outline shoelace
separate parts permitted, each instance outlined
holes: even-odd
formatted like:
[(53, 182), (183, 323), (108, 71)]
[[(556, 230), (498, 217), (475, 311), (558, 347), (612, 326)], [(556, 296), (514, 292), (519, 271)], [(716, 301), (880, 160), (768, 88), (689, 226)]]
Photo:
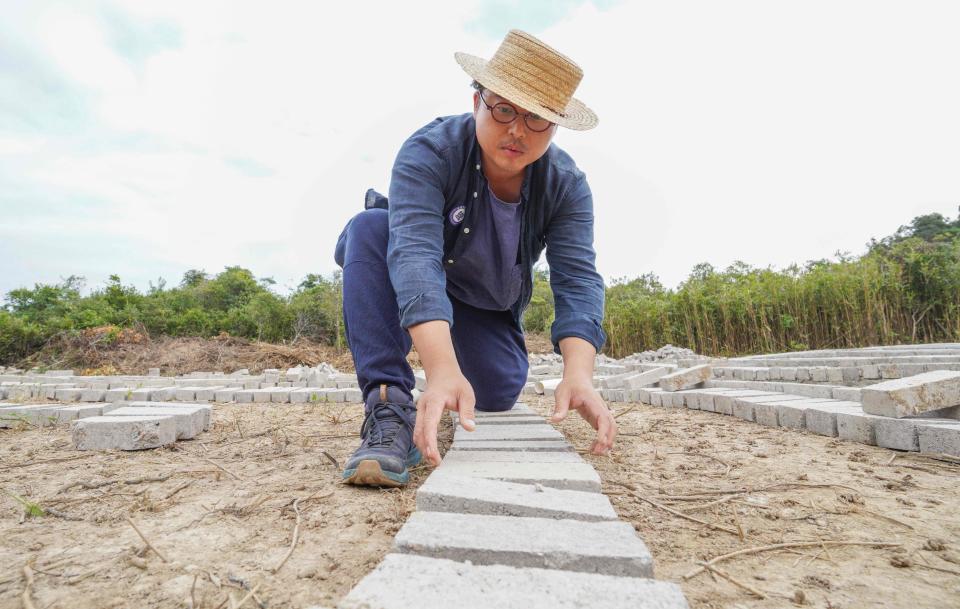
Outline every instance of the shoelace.
[[(368, 433), (367, 446), (391, 446), (402, 423), (410, 426), (410, 422), (401, 405), (390, 402), (382, 402), (374, 406), (364, 423)], [(377, 412), (383, 409), (390, 411), (390, 413), (380, 413), (382, 418), (378, 417)], [(397, 418), (390, 416), (391, 412)]]

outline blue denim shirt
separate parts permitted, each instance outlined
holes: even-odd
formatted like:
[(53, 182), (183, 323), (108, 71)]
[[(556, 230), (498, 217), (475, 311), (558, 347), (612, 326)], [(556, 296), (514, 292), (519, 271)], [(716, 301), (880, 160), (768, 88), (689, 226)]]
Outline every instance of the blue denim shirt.
[[(417, 131), (402, 145), (394, 164), (389, 191), (389, 237), (387, 260), (390, 277), (397, 295), (401, 325), (405, 328), (428, 321), (444, 320), (453, 325), (452, 308), (447, 294), (445, 268), (456, 264), (459, 253), (463, 250), (480, 202), (478, 195), (487, 184), (481, 168), (481, 157), (472, 113), (438, 118)], [(559, 353), (559, 340), (572, 335), (587, 340), (599, 351), (607, 339), (601, 325), (604, 309), (604, 284), (596, 269), (593, 245), (593, 200), (586, 178), (567, 154), (552, 143), (541, 158), (527, 167), (522, 188), (520, 250), (523, 280), (520, 296), (511, 308), (514, 320), (522, 327), (522, 315), (532, 296), (533, 266), (545, 248), (550, 272), (550, 281), (555, 303), (555, 319), (550, 332), (555, 351)]]

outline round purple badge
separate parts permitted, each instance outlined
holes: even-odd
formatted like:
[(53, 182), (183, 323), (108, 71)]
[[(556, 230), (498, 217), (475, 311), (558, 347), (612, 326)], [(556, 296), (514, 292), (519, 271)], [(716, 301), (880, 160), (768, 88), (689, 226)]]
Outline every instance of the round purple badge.
[(459, 225), (463, 220), (465, 216), (465, 206), (459, 206), (450, 211), (448, 217), (450, 222), (454, 225)]

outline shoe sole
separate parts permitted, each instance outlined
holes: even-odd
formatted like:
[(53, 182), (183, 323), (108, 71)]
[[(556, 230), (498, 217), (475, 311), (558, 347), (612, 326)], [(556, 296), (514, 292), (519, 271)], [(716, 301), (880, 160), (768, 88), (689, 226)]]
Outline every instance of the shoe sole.
[(400, 487), (407, 483), (409, 478), (409, 474), (405, 469), (402, 473), (384, 472), (379, 462), (375, 460), (363, 460), (358, 463), (357, 467), (343, 472), (343, 478), (346, 483), (356, 485), (367, 486)]

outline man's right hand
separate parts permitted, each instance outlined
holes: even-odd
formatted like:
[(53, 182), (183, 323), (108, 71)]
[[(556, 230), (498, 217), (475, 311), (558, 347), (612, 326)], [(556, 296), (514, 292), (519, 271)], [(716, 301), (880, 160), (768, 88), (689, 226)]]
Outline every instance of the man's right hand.
[(440, 465), (441, 459), (437, 446), (437, 437), (438, 427), (445, 410), (459, 411), (460, 423), (467, 431), (475, 430), (474, 412), (475, 402), (475, 394), (469, 382), (457, 368), (445, 371), (435, 371), (428, 378), (427, 390), (420, 396), (417, 405), (417, 413), (413, 439), (415, 444), (433, 466)]
[(475, 396), (472, 387), (460, 370), (452, 343), (449, 324), (441, 319), (410, 326), (409, 331), (421, 360), (427, 377), (427, 389), (418, 401), (416, 423), (414, 431), (414, 443), (433, 466), (439, 465), (441, 460), (437, 445), (437, 430), (444, 410), (454, 410), (459, 412), (461, 425), (470, 432), (475, 428), (474, 416)]

